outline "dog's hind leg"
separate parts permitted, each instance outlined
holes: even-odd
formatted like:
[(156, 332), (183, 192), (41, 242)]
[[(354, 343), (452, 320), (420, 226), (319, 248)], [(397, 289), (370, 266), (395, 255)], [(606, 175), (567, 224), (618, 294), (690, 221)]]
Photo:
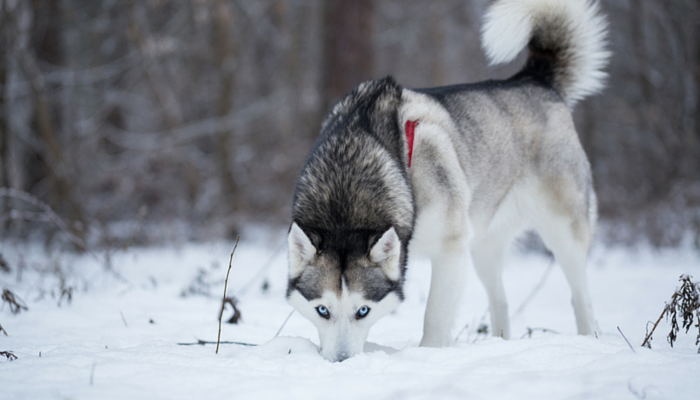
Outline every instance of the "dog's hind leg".
[(503, 258), (514, 236), (502, 229), (498, 232), (492, 232), (480, 235), (474, 239), (471, 248), (475, 269), (486, 290), (488, 297), (492, 332), (493, 336), (501, 337), (505, 339), (510, 339), (510, 332), (507, 301), (502, 279)]
[(592, 238), (593, 223), (589, 218), (564, 216), (550, 212), (545, 214), (539, 219), (536, 229), (542, 238), (545, 244), (553, 253), (556, 260), (561, 266), (571, 289), (573, 306), (576, 318), (578, 333), (582, 335), (595, 335), (595, 320), (588, 289), (586, 270), (586, 265), (588, 253)]

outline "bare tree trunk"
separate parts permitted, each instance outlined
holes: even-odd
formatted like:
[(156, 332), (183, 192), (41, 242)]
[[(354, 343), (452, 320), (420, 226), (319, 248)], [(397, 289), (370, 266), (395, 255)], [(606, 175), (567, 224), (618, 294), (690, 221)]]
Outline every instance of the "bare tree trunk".
[[(16, 16), (12, 13), (19, 10), (15, 8), (12, 12), (5, 12), (5, 18), (7, 25), (6, 29), (12, 31), (9, 40), (12, 44), (13, 54), (22, 72), (28, 81), (34, 110), (34, 122), (43, 148), (41, 154), (46, 164), (49, 180), (50, 202), (55, 209), (72, 220), (83, 223), (83, 213), (74, 196), (74, 186), (71, 178), (61, 142), (59, 138), (47, 91), (47, 86), (43, 75), (37, 64), (37, 60), (33, 52), (26, 46), (19, 43), (20, 30)], [(52, 62), (60, 63), (60, 47), (58, 43), (60, 36), (60, 10), (56, 2), (44, 3), (38, 0), (32, 3), (34, 18), (34, 25), (38, 23), (46, 23), (42, 28), (44, 35), (36, 38), (32, 41), (38, 55), (43, 55)], [(84, 232), (72, 224), (73, 233), (83, 238)], [(41, 31), (35, 25), (34, 32)]]
[[(695, 18), (694, 40), (695, 52), (694, 58), (695, 96), (696, 96), (694, 117), (695, 123), (695, 141), (694, 139), (695, 146), (694, 157), (696, 166), (700, 167), (700, 22)], [(695, 8), (693, 13), (696, 17), (700, 17), (700, 6), (695, 2)], [(698, 236), (700, 239), (700, 228), (699, 226)]]
[[(231, 41), (231, 33), (230, 28), (233, 22), (232, 8), (223, 0), (219, 0), (215, 5), (215, 10), (213, 20), (213, 42), (216, 66), (221, 78), (217, 115), (222, 118), (231, 112), (233, 104), (233, 96), (235, 88), (235, 74), (234, 67), (236, 50)], [(223, 211), (227, 213), (237, 208), (240, 204), (236, 182), (232, 174), (230, 159), (234, 155), (231, 142), (233, 134), (232, 130), (220, 130), (216, 136), (217, 146), (216, 153), (222, 188), (222, 195), (226, 209)]]
[(373, 24), (375, 5), (373, 0), (329, 0), (324, 2), (324, 37), (323, 94), (323, 107), (326, 111), (335, 101), (348, 92), (359, 82), (372, 77), (374, 65), (372, 44)]
[(175, 94), (166, 80), (165, 72), (156, 55), (152, 49), (148, 50), (148, 41), (153, 38), (149, 31), (148, 21), (144, 7), (147, 7), (141, 2), (135, 2), (132, 0), (125, 1), (125, 11), (128, 13), (130, 22), (130, 36), (135, 40), (137, 48), (144, 60), (143, 65), (146, 76), (153, 91), (154, 96), (162, 111), (164, 118), (164, 125), (169, 129), (173, 129), (181, 123), (181, 119), (182, 111)]
[[(8, 127), (5, 97), (7, 78), (7, 62), (6, 49), (0, 50), (0, 187), (10, 188), (10, 172), (9, 149), (10, 143)], [(9, 211), (9, 199), (2, 199), (0, 202), (0, 217)], [(0, 231), (8, 233), (10, 228), (10, 220), (8, 219), (0, 226)], [(0, 35), (5, 36), (5, 29), (4, 18), (0, 18)]]

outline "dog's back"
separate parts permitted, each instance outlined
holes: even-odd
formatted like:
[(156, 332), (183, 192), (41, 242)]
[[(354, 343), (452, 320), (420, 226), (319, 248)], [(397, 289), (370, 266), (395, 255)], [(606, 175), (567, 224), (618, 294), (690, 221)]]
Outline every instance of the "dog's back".
[[(569, 185), (567, 189), (587, 194), (593, 190), (589, 164), (578, 139), (569, 110), (564, 101), (552, 87), (534, 79), (518, 77), (510, 80), (416, 90), (412, 93), (406, 93), (407, 105), (412, 101), (420, 103), (437, 102), (449, 116), (450, 124), (443, 124), (444, 131), (449, 134), (452, 145), (457, 148), (461, 172), (469, 183), (471, 193), (470, 216), (472, 223), (485, 229), (506, 196), (516, 185), (528, 182), (537, 182), (550, 187), (551, 191)], [(595, 202), (589, 202), (582, 210), (586, 216), (595, 215)], [(562, 199), (562, 207), (573, 199)]]

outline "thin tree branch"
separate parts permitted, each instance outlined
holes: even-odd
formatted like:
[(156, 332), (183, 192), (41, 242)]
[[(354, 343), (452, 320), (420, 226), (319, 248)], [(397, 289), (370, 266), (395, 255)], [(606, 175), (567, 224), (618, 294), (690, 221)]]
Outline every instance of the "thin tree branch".
[(160, 131), (137, 133), (121, 130), (112, 126), (111, 130), (117, 135), (106, 135), (107, 140), (126, 149), (146, 151), (152, 151), (186, 144), (199, 138), (230, 130), (238, 126), (246, 124), (263, 115), (284, 99), (274, 95), (262, 99), (223, 117), (210, 118), (194, 122), (177, 128)]
[(60, 230), (64, 232), (73, 243), (83, 250), (87, 250), (87, 244), (83, 239), (73, 233), (63, 219), (55, 213), (51, 206), (32, 195), (26, 192), (11, 188), (1, 187), (0, 190), (0, 197), (8, 197), (20, 200), (30, 204), (42, 210), (49, 220), (55, 224)]

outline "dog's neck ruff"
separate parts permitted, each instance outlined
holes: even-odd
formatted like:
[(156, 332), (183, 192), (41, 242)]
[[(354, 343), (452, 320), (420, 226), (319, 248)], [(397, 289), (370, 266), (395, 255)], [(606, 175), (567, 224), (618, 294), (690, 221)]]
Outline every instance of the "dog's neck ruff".
[(418, 124), (418, 121), (407, 120), (405, 126), (405, 133), (407, 141), (408, 153), (408, 168), (412, 167), (411, 166), (412, 154), (413, 150), (414, 138), (415, 128)]

